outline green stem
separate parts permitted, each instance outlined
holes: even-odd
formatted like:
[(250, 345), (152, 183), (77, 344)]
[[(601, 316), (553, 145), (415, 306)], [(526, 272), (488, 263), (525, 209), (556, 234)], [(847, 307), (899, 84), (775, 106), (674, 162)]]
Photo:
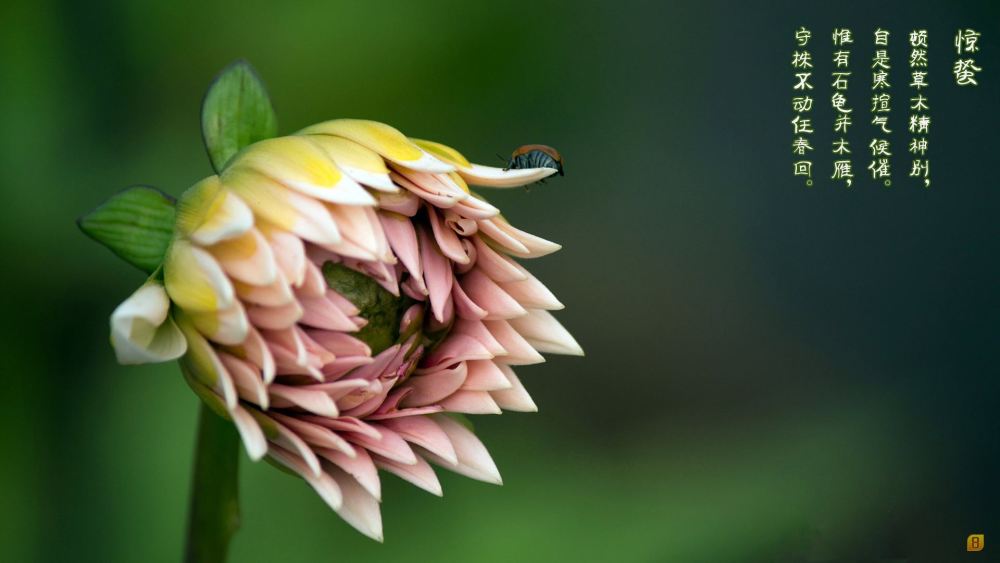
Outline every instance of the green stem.
[(202, 402), (200, 410), (198, 432), (192, 480), (185, 559), (186, 563), (223, 563), (226, 559), (230, 540), (239, 528), (240, 522), (238, 488), (239, 437), (232, 423), (218, 416)]

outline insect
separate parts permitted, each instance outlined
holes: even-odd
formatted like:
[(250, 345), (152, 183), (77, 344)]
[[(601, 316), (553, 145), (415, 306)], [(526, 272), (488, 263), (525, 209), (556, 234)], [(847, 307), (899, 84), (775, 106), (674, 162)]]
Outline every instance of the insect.
[(545, 145), (533, 144), (519, 147), (512, 154), (507, 163), (505, 170), (513, 169), (536, 168), (551, 168), (557, 170), (560, 176), (564, 176), (563, 165), (563, 160), (559, 152), (555, 149)]

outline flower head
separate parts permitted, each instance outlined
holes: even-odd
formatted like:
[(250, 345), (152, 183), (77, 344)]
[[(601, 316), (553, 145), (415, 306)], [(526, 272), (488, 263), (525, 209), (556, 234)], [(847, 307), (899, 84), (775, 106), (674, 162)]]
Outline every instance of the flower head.
[(382, 539), (378, 468), (392, 473), (438, 496), (442, 492), (430, 462), (469, 477), (500, 484), (500, 473), (478, 437), (449, 413), (478, 414), (537, 410), (512, 367), (543, 362), (542, 353), (581, 355), (580, 346), (549, 312), (564, 306), (514, 258), (542, 257), (560, 246), (515, 228), (469, 186), (512, 187), (539, 181), (556, 171), (550, 168), (507, 170), (473, 164), (447, 145), (409, 138), (390, 126), (370, 121), (342, 119), (316, 124), (293, 135), (254, 142), (232, 157), (221, 172), (196, 183), (178, 200), (172, 238), (163, 258), (162, 276), (155, 275), (115, 310), (111, 318), (112, 342), (122, 364), (180, 359), (187, 382), (203, 400), (234, 423), (252, 460), (266, 457), (300, 475), (349, 523), (372, 538)]

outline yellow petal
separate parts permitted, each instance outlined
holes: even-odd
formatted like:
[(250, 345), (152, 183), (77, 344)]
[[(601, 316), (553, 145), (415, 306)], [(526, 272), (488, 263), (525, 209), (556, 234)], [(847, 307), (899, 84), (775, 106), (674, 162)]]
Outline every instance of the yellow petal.
[(237, 407), (238, 397), (233, 381), (211, 345), (199, 332), (192, 321), (184, 312), (180, 310), (177, 314), (177, 325), (184, 335), (188, 343), (187, 353), (181, 358), (182, 367), (188, 371), (196, 380), (212, 389), (222, 397), (228, 411), (232, 412)]
[(338, 119), (317, 124), (300, 131), (300, 134), (321, 134), (338, 136), (351, 140), (376, 152), (388, 160), (415, 170), (438, 173), (454, 171), (454, 166), (440, 160), (415, 144), (399, 131), (388, 125), (374, 121), (354, 119)]
[(468, 168), (473, 165), (460, 153), (456, 150), (448, 146), (433, 141), (411, 138), (412, 141), (421, 148), (439, 158), (459, 168)]
[(229, 168), (223, 178), (224, 184), (248, 203), (256, 215), (282, 230), (289, 231), (303, 239), (320, 244), (338, 243), (341, 239), (336, 224), (322, 203), (286, 187), (275, 180), (255, 170)]
[(172, 300), (183, 309), (205, 312), (216, 311), (230, 307), (234, 300), (234, 288), (217, 261), (206, 251), (182, 239), (176, 239), (171, 245), (164, 264), (164, 277), (166, 290)]
[(468, 185), (460, 174), (456, 172), (452, 172), (447, 175), (466, 193), (471, 193)]
[(208, 249), (219, 262), (228, 275), (235, 279), (249, 284), (261, 286), (272, 284), (277, 278), (277, 264), (270, 246), (267, 241), (257, 229), (251, 229), (239, 237), (225, 241), (213, 246)]
[(399, 190), (398, 186), (392, 183), (383, 159), (379, 154), (357, 143), (344, 138), (330, 135), (309, 135), (309, 139), (323, 149), (342, 171), (357, 182), (385, 192), (395, 192)]
[(298, 136), (289, 136), (259, 141), (236, 156), (223, 177), (241, 170), (256, 170), (301, 193), (326, 201), (348, 205), (375, 205), (375, 200), (367, 191), (351, 178), (343, 174), (322, 149), (306, 137)]
[(223, 188), (218, 176), (211, 176), (195, 184), (182, 195), (177, 207), (177, 234), (188, 237), (201, 245), (209, 245), (238, 236), (251, 228), (253, 224), (253, 215), (248, 206), (238, 196)]
[(233, 346), (242, 344), (247, 337), (249, 329), (249, 321), (243, 306), (237, 299), (230, 307), (219, 311), (203, 312), (189, 312), (188, 314), (192, 322), (198, 330), (209, 339), (220, 344)]

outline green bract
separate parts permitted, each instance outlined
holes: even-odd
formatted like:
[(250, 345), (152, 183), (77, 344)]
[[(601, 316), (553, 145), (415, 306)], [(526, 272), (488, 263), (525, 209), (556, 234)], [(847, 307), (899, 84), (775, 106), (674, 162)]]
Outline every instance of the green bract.
[[(174, 233), (176, 199), (157, 189), (146, 186), (136, 186), (114, 195), (96, 209), (80, 218), (77, 223), (87, 235), (107, 247), (127, 262), (148, 273), (154, 272), (162, 262)], [(277, 120), (265, 87), (250, 64), (244, 61), (237, 61), (222, 71), (210, 87), (204, 99), (201, 118), (204, 142), (215, 171), (221, 171), (228, 160), (242, 148), (258, 141), (277, 135)]]
[(205, 145), (216, 173), (221, 173), (227, 162), (242, 148), (258, 141), (277, 136), (277, 119), (265, 87), (250, 64), (245, 61), (237, 61), (223, 70), (210, 87), (204, 99), (202, 110), (202, 131)]
[(172, 237), (175, 218), (175, 199), (152, 187), (136, 186), (115, 194), (94, 210), (79, 219), (78, 224), (83, 232), (109, 249), (127, 262), (148, 273), (152, 273), (160, 265)]

